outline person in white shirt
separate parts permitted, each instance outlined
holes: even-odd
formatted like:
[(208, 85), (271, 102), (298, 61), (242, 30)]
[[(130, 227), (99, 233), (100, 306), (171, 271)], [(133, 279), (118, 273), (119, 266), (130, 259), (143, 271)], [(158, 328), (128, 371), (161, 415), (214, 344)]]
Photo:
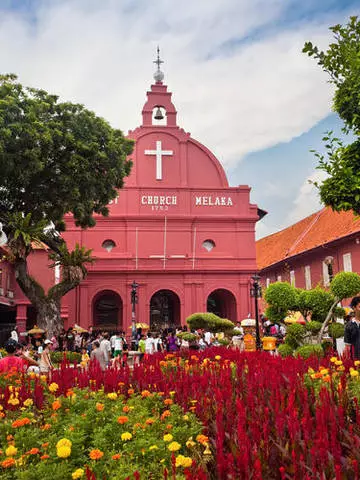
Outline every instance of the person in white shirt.
[(164, 350), (163, 346), (163, 342), (160, 334), (158, 334), (154, 340), (155, 352), (162, 352)]
[(115, 349), (116, 351), (115, 344), (115, 340), (117, 336), (117, 334), (113, 334), (110, 338), (110, 342), (111, 348), (112, 353), (114, 354)]
[(111, 347), (109, 339), (109, 335), (106, 331), (106, 333), (104, 333), (103, 340), (101, 340), (100, 345), (100, 351), (102, 351), (104, 355), (106, 364), (107, 366), (109, 362), (111, 357)]
[(148, 333), (148, 335), (145, 341), (145, 353), (148, 354), (153, 354), (155, 351), (155, 343), (154, 339), (150, 333)]
[(211, 332), (207, 331), (207, 333), (206, 331), (204, 337), (205, 343), (208, 345), (206, 346), (211, 346), (211, 345), (213, 342), (214, 336)]
[(17, 327), (15, 326), (13, 330), (11, 332), (11, 339), (12, 339), (18, 343), (19, 339)]

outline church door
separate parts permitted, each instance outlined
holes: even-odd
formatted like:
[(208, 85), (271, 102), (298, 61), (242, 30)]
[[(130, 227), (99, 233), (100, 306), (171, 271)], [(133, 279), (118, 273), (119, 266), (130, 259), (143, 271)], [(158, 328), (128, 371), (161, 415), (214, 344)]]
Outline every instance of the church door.
[(208, 297), (207, 302), (207, 311), (215, 314), (222, 318), (226, 318), (234, 322), (237, 321), (237, 309), (235, 296), (229, 290), (223, 289), (217, 289), (211, 293)]
[(178, 296), (173, 292), (169, 290), (160, 290), (152, 296), (150, 303), (150, 330), (154, 332), (170, 328), (174, 329), (180, 325), (180, 301)]
[(98, 294), (93, 303), (93, 325), (95, 329), (99, 329), (111, 331), (122, 330), (122, 301), (120, 296), (116, 293), (112, 291), (103, 291)]

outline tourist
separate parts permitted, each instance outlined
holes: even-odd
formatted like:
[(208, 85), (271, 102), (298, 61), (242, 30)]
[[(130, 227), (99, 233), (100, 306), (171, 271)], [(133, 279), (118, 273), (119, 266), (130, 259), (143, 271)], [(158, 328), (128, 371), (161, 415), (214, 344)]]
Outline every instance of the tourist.
[(20, 371), (24, 371), (30, 366), (38, 366), (38, 363), (29, 356), (24, 355), (18, 343), (13, 340), (14, 339), (9, 339), (5, 345), (5, 349), (7, 353), (6, 357), (0, 359), (0, 373), (5, 373), (13, 370)]
[(51, 340), (45, 340), (44, 343), (42, 350), (40, 355), (39, 362), (40, 373), (48, 373), (53, 367), (50, 356), (50, 350), (49, 346), (53, 344), (52, 343)]
[(90, 359), (90, 357), (88, 353), (86, 348), (82, 348), (81, 363), (80, 362), (81, 367), (85, 368), (85, 370), (88, 366)]
[(66, 338), (66, 350), (70, 351), (74, 351), (74, 345), (75, 337), (72, 326), (67, 330), (65, 340)]
[(104, 354), (106, 365), (108, 365), (110, 361), (111, 357), (111, 345), (109, 339), (109, 335), (106, 331), (105, 333), (104, 331), (103, 338), (100, 343), (100, 349)]
[[(123, 340), (121, 337), (120, 333), (116, 333), (113, 343), (114, 345), (114, 350), (113, 352), (114, 358), (120, 357), (121, 359), (123, 347)], [(111, 344), (111, 340), (110, 338), (110, 342)]]
[(178, 344), (178, 340), (173, 331), (167, 336), (168, 350), (170, 352), (174, 352), (179, 350)]
[(149, 332), (148, 331), (147, 337), (145, 341), (145, 353), (149, 355), (149, 354), (153, 354), (155, 351), (155, 344), (154, 339), (151, 333)]
[(352, 300), (350, 305), (354, 312), (354, 317), (345, 325), (344, 340), (345, 346), (344, 355), (349, 356), (353, 359), (360, 359), (360, 296), (355, 296)]
[(64, 351), (66, 347), (66, 332), (64, 328), (62, 328), (58, 336), (57, 337), (58, 343), (58, 347), (60, 351)]
[(206, 331), (204, 335), (204, 338), (205, 342), (209, 348), (211, 346), (214, 340), (214, 335), (210, 331)]
[(115, 348), (115, 340), (117, 337), (118, 333), (116, 331), (115, 334), (114, 332), (110, 338), (110, 343), (112, 356), (114, 356)]
[(11, 332), (11, 336), (9, 337), (15, 341), (15, 342), (19, 342), (18, 329), (16, 325), (15, 325), (14, 329)]
[(140, 339), (138, 343), (138, 351), (140, 351), (140, 355), (139, 359), (141, 362), (145, 354), (146, 347), (146, 343), (144, 337), (144, 335), (141, 335)]
[(155, 336), (154, 340), (155, 350), (155, 352), (163, 352), (164, 350), (163, 341), (160, 333), (159, 333)]
[(205, 341), (204, 336), (205, 335), (201, 334), (198, 342), (199, 348), (202, 351), (204, 351), (207, 347), (208, 346), (206, 342)]
[(107, 363), (105, 357), (104, 353), (100, 348), (100, 344), (96, 339), (92, 344), (92, 350), (90, 358), (92, 361), (96, 361), (99, 365), (101, 370), (104, 371), (106, 368)]
[(74, 344), (74, 348), (76, 352), (81, 352), (82, 342), (82, 334), (81, 334), (77, 331), (75, 331)]

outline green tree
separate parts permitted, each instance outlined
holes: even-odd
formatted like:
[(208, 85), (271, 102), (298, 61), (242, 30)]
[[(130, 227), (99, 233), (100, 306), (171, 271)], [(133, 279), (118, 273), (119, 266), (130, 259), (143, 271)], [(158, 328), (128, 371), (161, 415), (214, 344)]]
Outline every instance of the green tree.
[[(131, 163), (126, 157), (132, 152), (132, 142), (124, 138), (122, 132), (113, 128), (104, 120), (82, 106), (77, 104), (59, 102), (58, 97), (41, 90), (25, 87), (18, 82), (16, 75), (1, 75), (0, 83), (0, 220), (8, 237), (9, 258), (13, 263), (17, 280), (22, 290), (38, 311), (38, 324), (52, 334), (61, 328), (60, 305), (62, 296), (78, 285), (87, 274), (86, 264), (92, 261), (91, 252), (82, 246), (76, 245), (74, 250), (69, 251), (60, 233), (65, 230), (64, 215), (71, 212), (77, 225), (83, 228), (95, 226), (94, 214), (108, 215), (108, 203), (117, 195), (117, 189), (123, 187), (123, 178), (130, 173)], [(58, 264), (62, 267), (62, 280), (46, 292), (37, 280), (30, 276), (28, 270), (28, 257), (37, 242), (49, 250), (53, 265)]]
[(321, 343), (325, 330), (333, 316), (334, 310), (339, 302), (344, 299), (354, 296), (360, 292), (360, 277), (357, 273), (351, 272), (340, 272), (335, 276), (331, 282), (330, 287), (330, 291), (334, 297), (334, 301), (330, 308), (320, 331), (318, 339), (318, 342)]
[(265, 291), (265, 299), (268, 305), (264, 315), (273, 322), (277, 323), (281, 323), (288, 314), (289, 311), (297, 310), (297, 298), (298, 294), (297, 289), (286, 282), (276, 282), (269, 285), (269, 286)]
[(334, 40), (329, 46), (326, 52), (320, 50), (310, 42), (306, 42), (303, 51), (316, 59), (321, 68), (329, 75), (329, 81), (336, 87), (333, 102), (333, 109), (344, 122), (343, 133), (350, 133), (354, 141), (346, 145), (339, 139), (333, 136), (333, 132), (328, 132), (323, 139), (325, 143), (326, 155), (316, 154), (319, 160), (318, 168), (327, 173), (327, 178), (316, 185), (319, 189), (321, 199), (324, 204), (332, 207), (335, 211), (350, 210), (360, 214), (360, 21), (354, 15), (345, 26), (337, 25), (330, 28), (334, 36)]

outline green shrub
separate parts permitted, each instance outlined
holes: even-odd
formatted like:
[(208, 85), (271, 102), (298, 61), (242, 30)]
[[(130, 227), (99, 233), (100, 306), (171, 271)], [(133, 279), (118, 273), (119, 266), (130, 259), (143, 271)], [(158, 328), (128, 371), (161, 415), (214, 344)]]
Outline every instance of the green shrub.
[(77, 362), (75, 363), (80, 363), (81, 359), (81, 354), (76, 352), (61, 352), (58, 351), (54, 352), (50, 352), (50, 355), (52, 363), (57, 364), (61, 363), (63, 361), (65, 354), (66, 356), (66, 360), (72, 363)]
[(351, 272), (339, 272), (333, 279), (331, 283), (330, 288), (333, 294), (340, 300), (354, 296), (360, 292), (360, 277), (357, 273)]
[(227, 346), (230, 345), (230, 341), (228, 339), (224, 338), (222, 339), (218, 339), (216, 340), (219, 344), (223, 346)]
[(317, 321), (309, 321), (311, 322), (307, 322), (305, 326), (306, 330), (308, 330), (313, 335), (317, 334), (321, 329), (322, 325), (322, 323)]
[(289, 345), (285, 343), (279, 346), (277, 350), (279, 354), (281, 357), (285, 357), (292, 356), (294, 351), (292, 347)]
[(320, 358), (324, 356), (324, 352), (323, 348), (320, 344), (317, 344), (313, 345), (304, 345), (300, 347), (295, 350), (295, 356), (298, 356), (304, 358), (302, 359), (306, 359), (313, 355), (314, 355)]
[(274, 323), (278, 323), (282, 322), (287, 315), (288, 311), (288, 309), (286, 309), (279, 307), (275, 305), (270, 305), (266, 308), (265, 313), (265, 315), (267, 319)]
[(212, 313), (208, 312), (204, 313), (195, 313), (189, 316), (186, 320), (191, 330), (204, 329), (214, 333), (219, 332), (225, 332), (234, 328), (234, 323), (227, 319), (223, 319)]
[(304, 317), (310, 314), (313, 321), (324, 322), (328, 312), (335, 300), (334, 296), (329, 292), (320, 287), (315, 288), (310, 290), (302, 290), (298, 297), (299, 304), (298, 307), (302, 313)]
[(265, 291), (265, 298), (266, 302), (270, 305), (275, 306), (287, 311), (292, 309), (296, 303), (297, 297), (297, 290), (287, 282), (277, 282), (270, 285)]
[(193, 342), (197, 340), (198, 336), (195, 334), (187, 332), (181, 332), (176, 335), (176, 336), (182, 340), (188, 341), (189, 342)]
[(333, 322), (328, 326), (329, 335), (334, 339), (340, 338), (344, 336), (345, 327), (344, 324), (337, 322)]

